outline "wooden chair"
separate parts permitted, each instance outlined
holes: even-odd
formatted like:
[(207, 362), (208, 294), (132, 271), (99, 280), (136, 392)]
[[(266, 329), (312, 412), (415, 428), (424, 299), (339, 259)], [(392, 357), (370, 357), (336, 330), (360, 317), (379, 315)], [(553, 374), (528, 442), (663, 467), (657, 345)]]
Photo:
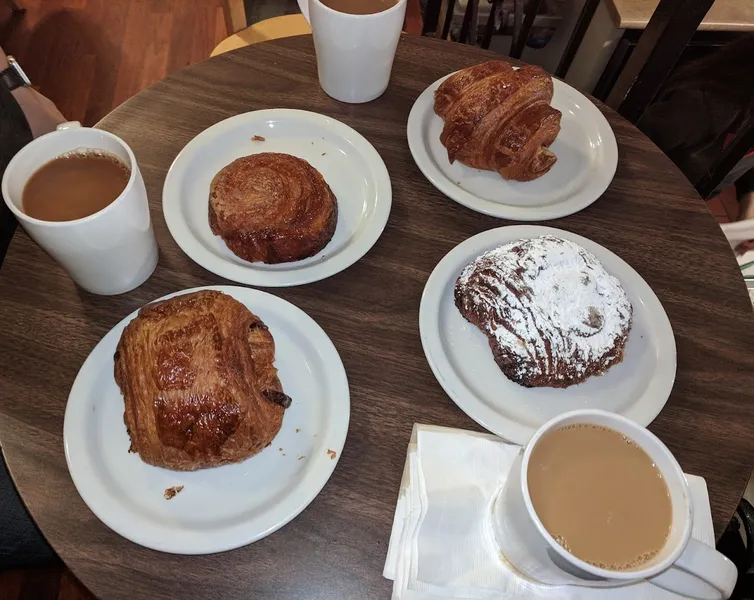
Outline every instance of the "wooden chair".
[(300, 35), (311, 34), (311, 29), (303, 14), (285, 15), (267, 19), (253, 25), (240, 29), (225, 39), (212, 50), (211, 57), (222, 53), (249, 45), (269, 40)]
[[(269, 40), (300, 35), (311, 34), (311, 29), (303, 14), (284, 15), (264, 20), (249, 26), (244, 0), (224, 0), (223, 4), (226, 28), (231, 35), (215, 47), (211, 54), (213, 56), (248, 45)], [(422, 29), (422, 22), (421, 9), (419, 4), (420, 0), (408, 0), (404, 29), (406, 33), (421, 35)]]
[[(715, 0), (661, 0), (607, 97), (606, 103), (642, 130), (642, 118), (663, 87), (684, 50)], [(725, 131), (719, 132), (719, 142), (717, 146), (723, 149), (706, 168), (702, 174), (687, 172), (683, 165), (678, 164), (703, 198), (707, 198), (718, 186), (733, 168), (754, 146), (754, 115), (742, 112), (732, 143), (725, 143), (731, 132)], [(751, 37), (740, 40), (735, 44), (751, 46)]]
[(311, 30), (304, 16), (299, 13), (269, 18), (249, 26), (244, 0), (224, 0), (223, 5), (226, 29), (230, 35), (213, 49), (211, 56), (213, 56), (252, 44), (274, 39), (309, 34)]

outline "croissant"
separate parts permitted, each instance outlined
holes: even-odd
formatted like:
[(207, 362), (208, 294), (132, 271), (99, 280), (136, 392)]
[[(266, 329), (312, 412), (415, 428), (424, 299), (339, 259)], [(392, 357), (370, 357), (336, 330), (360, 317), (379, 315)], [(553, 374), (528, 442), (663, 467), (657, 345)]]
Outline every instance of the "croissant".
[(213, 233), (220, 236), (232, 252), (241, 258), (251, 262), (280, 263), (300, 260), (317, 254), (328, 244), (334, 234), (337, 222), (337, 204), (334, 194), (320, 173), (305, 160), (283, 153), (261, 153), (237, 159), (219, 171), (211, 183), (209, 203), (209, 224)]
[(557, 160), (556, 155), (548, 149), (560, 131), (561, 112), (549, 106), (553, 95), (553, 85), (551, 77), (539, 67), (527, 65), (516, 70), (509, 63), (502, 61), (489, 61), (454, 73), (440, 85), (434, 94), (434, 111), (445, 120), (440, 139), (452, 164), (455, 160), (474, 168), (499, 172), (505, 180), (530, 181), (546, 174)]
[(145, 306), (123, 331), (115, 355), (114, 375), (124, 397), (124, 419), (131, 442), (130, 451), (137, 452), (144, 463), (175, 470), (192, 470), (241, 461), (257, 453), (272, 441), (281, 427), (284, 410), (292, 401), (284, 394), (274, 366), (275, 345), (272, 336), (263, 322), (236, 299), (217, 291), (200, 291)]

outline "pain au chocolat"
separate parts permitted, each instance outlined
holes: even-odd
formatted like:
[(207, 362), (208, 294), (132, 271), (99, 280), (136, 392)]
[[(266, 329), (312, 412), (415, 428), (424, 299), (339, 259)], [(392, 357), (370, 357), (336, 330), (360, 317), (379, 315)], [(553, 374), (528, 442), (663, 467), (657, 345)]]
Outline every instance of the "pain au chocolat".
[(300, 260), (318, 254), (328, 243), (334, 234), (337, 222), (337, 201), (332, 191), (320, 173), (305, 160), (287, 154), (267, 152), (239, 158), (220, 170), (211, 182), (209, 202), (209, 224), (213, 233), (221, 237), (232, 252), (241, 258), (251, 262), (280, 263)]
[(463, 316), (486, 335), (496, 363), (508, 378), (526, 387), (566, 387), (580, 383), (622, 361), (632, 321), (632, 306), (618, 279), (608, 273), (594, 255), (571, 241), (550, 235), (507, 243), (480, 255), (463, 270), (455, 285), (455, 304)]
[(242, 461), (257, 453), (270, 443), (281, 428), (284, 410), (292, 401), (284, 393), (274, 365), (275, 347), (273, 337), (263, 322), (236, 299), (217, 291), (200, 291), (149, 304), (125, 328), (115, 352), (115, 379), (121, 390), (125, 405), (124, 419), (131, 442), (130, 451), (135, 452), (148, 464), (175, 470), (193, 470)]
[(553, 95), (552, 78), (540, 67), (528, 65), (515, 69), (506, 61), (489, 61), (482, 64), (461, 70), (452, 75), (439, 86), (434, 95), (434, 111), (445, 120), (440, 140), (446, 149), (450, 163), (457, 161), (474, 168), (499, 172), (504, 179), (522, 181), (533, 180), (547, 173), (558, 159), (549, 148), (559, 133), (561, 113), (550, 105)]

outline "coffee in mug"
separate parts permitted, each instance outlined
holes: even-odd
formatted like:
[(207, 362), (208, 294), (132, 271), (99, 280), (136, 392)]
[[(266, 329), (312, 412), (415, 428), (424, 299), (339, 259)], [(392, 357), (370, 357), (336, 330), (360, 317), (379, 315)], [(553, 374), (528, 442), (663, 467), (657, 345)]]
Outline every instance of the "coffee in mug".
[(110, 295), (125, 293), (141, 285), (154, 272), (158, 259), (158, 249), (152, 226), (146, 188), (135, 157), (129, 146), (120, 138), (103, 130), (81, 127), (78, 122), (62, 123), (55, 131), (35, 139), (19, 151), (8, 164), (0, 184), (4, 201), (29, 236), (68, 272), (72, 279), (83, 289), (93, 294)]
[(365, 15), (378, 13), (388, 9), (397, 4), (397, 0), (321, 0), (324, 5), (339, 12), (358, 15)]
[(131, 171), (118, 157), (106, 151), (91, 150), (70, 152), (57, 157), (43, 165), (32, 174), (24, 187), (22, 198), (22, 209), (28, 216), (45, 221), (70, 221), (87, 217), (98, 212), (116, 200), (124, 190), (131, 176)]
[(668, 538), (672, 523), (672, 509), (669, 490), (662, 474), (647, 453), (629, 437), (610, 428), (587, 423), (564, 426), (543, 436), (532, 453), (528, 468), (529, 489), (534, 510), (551, 536), (569, 552), (582, 560), (601, 568), (616, 571), (630, 571), (640, 568), (660, 552)]

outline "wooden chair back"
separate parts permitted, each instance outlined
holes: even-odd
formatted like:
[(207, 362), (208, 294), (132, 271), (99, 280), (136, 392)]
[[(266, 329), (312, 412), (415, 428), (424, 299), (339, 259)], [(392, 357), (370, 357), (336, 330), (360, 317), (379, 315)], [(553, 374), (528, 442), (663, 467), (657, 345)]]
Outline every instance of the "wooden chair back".
[(244, 0), (223, 0), (223, 10), (227, 34), (231, 35), (240, 31), (248, 26), (246, 9)]
[[(472, 45), (479, 43), (480, 47), (488, 50), (493, 35), (497, 33), (509, 33), (513, 36), (509, 54), (511, 58), (520, 59), (522, 53), (543, 0), (514, 0), (512, 9), (503, 7), (503, 0), (490, 0), (490, 11), (481, 36), (479, 34), (478, 22), (480, 0), (468, 0), (457, 42)], [(423, 34), (448, 39), (455, 8), (456, 0), (427, 0), (424, 16)], [(513, 26), (510, 32), (507, 24), (512, 11), (513, 17)], [(496, 16), (500, 16), (501, 25), (496, 25)], [(439, 22), (442, 15), (442, 28)]]

